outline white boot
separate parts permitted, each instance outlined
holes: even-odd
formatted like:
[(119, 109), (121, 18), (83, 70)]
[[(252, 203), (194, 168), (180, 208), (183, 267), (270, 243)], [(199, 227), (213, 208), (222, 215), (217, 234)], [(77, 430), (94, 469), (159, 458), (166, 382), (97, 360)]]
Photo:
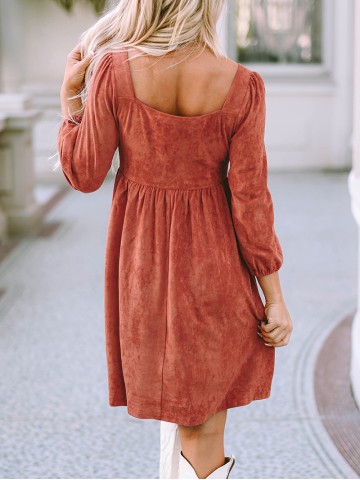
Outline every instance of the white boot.
[(160, 423), (160, 458), (159, 479), (178, 479), (179, 457), (181, 446), (178, 429), (178, 425), (174, 423), (161, 420)]
[[(205, 478), (222, 479), (228, 479), (230, 472), (233, 467), (235, 463), (235, 457), (232, 453), (231, 457), (225, 457), (225, 464), (219, 467)], [(199, 478), (196, 473), (196, 472), (191, 464), (186, 458), (180, 450), (179, 467), (179, 479), (192, 479)]]

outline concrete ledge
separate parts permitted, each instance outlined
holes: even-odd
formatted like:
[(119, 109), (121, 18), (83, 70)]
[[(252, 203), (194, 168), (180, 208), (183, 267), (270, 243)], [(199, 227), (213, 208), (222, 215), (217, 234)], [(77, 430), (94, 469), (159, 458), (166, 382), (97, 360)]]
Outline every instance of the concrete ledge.
[(11, 217), (14, 221), (11, 227), (11, 235), (0, 244), (0, 263), (8, 256), (23, 238), (28, 237), (42, 237), (52, 235), (56, 229), (61, 225), (57, 222), (46, 222), (45, 217), (52, 209), (71, 189), (66, 186), (62, 187), (57, 185), (38, 184), (35, 188), (34, 193), (36, 200), (36, 207), (33, 212), (30, 222), (28, 224), (29, 214), (24, 218), (20, 218), (19, 224), (16, 223), (16, 215)]

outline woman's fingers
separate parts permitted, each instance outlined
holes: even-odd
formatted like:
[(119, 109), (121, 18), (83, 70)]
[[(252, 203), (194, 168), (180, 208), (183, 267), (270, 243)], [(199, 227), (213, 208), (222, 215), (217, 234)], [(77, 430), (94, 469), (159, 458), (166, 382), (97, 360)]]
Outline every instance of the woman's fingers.
[(64, 75), (64, 79), (63, 84), (66, 89), (70, 91), (80, 91), (84, 82), (85, 72), (90, 63), (92, 58), (92, 54), (88, 54), (82, 59), (81, 44), (79, 43), (70, 51), (67, 57), (67, 62)]
[(262, 331), (266, 332), (270, 332), (277, 328), (281, 326), (281, 323), (275, 320), (270, 319), (269, 318), (268, 323), (263, 322), (261, 323), (261, 327)]
[(273, 346), (282, 346), (287, 344), (291, 334), (292, 330), (288, 325), (281, 327), (277, 327), (269, 332), (264, 331), (259, 328), (258, 331), (259, 336), (264, 340), (266, 345)]
[(265, 345), (270, 346), (276, 347), (283, 346), (287, 345), (289, 341), (291, 334), (291, 332), (285, 333), (285, 336), (284, 333), (284, 331), (281, 336), (277, 337), (279, 338), (275, 341), (270, 339), (271, 340), (265, 339), (258, 331), (259, 336), (260, 336), (264, 339), (265, 343)]
[(291, 332), (289, 332), (280, 340), (279, 341), (270, 343), (271, 346), (278, 347), (284, 346), (288, 344), (291, 334)]
[(279, 327), (273, 331), (269, 334), (262, 332), (262, 336), (266, 342), (267, 341), (269, 343), (275, 343), (281, 340), (287, 333), (287, 332), (286, 328), (283, 328)]
[(82, 59), (81, 54), (81, 47), (79, 42), (69, 53), (67, 58), (70, 62), (75, 63), (81, 60)]

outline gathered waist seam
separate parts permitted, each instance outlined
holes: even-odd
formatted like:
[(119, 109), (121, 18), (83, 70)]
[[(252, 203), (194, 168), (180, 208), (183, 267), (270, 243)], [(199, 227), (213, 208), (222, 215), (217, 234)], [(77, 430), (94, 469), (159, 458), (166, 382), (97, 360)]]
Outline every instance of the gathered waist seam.
[(117, 174), (121, 174), (127, 181), (134, 183), (140, 186), (142, 186), (149, 187), (154, 189), (173, 190), (180, 190), (184, 191), (193, 190), (202, 190), (211, 188), (217, 186), (223, 185), (225, 180), (225, 179), (219, 181), (206, 186), (194, 187), (183, 188), (179, 187), (163, 186), (152, 184), (140, 182), (125, 175), (123, 171), (119, 168)]

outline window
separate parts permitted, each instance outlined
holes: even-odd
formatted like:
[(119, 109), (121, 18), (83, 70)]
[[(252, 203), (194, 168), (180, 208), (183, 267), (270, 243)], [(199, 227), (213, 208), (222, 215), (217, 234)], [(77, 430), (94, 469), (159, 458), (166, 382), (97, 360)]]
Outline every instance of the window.
[(288, 65), (292, 64), (303, 65), (319, 65), (324, 63), (323, 45), (324, 41), (324, 31), (323, 20), (324, 16), (322, 0), (234, 0), (232, 5), (229, 17), (230, 26), (229, 33), (233, 38), (233, 44), (231, 50), (235, 59), (241, 63), (255, 63)]

